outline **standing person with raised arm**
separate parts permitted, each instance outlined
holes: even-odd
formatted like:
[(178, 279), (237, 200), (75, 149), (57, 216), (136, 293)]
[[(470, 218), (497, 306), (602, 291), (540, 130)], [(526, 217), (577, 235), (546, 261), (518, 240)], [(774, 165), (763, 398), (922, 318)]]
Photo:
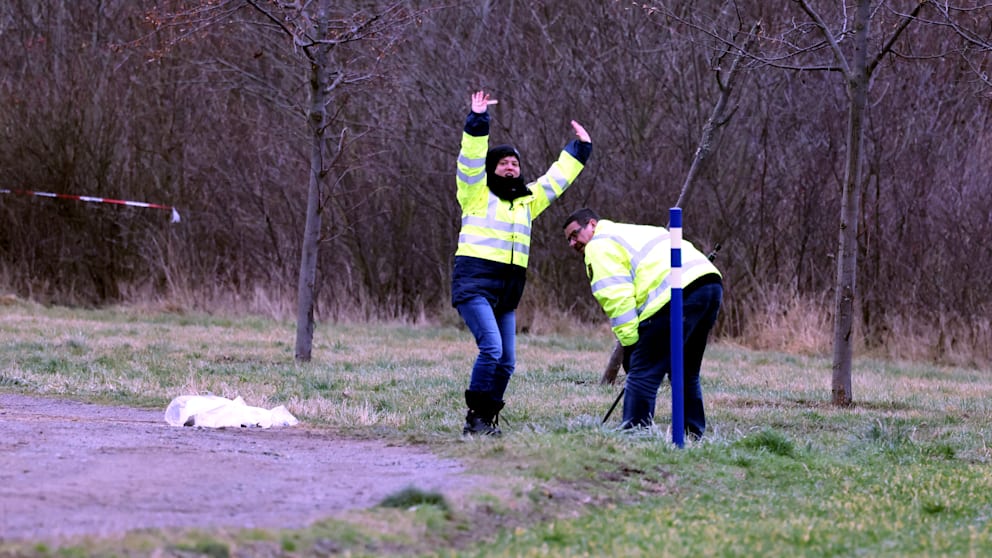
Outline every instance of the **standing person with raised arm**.
[(524, 289), (530, 250), (532, 221), (562, 195), (583, 169), (592, 151), (591, 137), (577, 121), (570, 122), (577, 139), (569, 142), (545, 174), (530, 183), (523, 178), (521, 154), (511, 145), (498, 145), (489, 149), (490, 114), (487, 107), (498, 102), (481, 90), (471, 95), (471, 110), (465, 121), (456, 173), (457, 199), (461, 208), (461, 225), (455, 257), (452, 282), (452, 303), (475, 338), (479, 352), (472, 369), (468, 389), (464, 392), (467, 411), (463, 435), (501, 436), (498, 417), (505, 404), (504, 394), (515, 368), (515, 312)]

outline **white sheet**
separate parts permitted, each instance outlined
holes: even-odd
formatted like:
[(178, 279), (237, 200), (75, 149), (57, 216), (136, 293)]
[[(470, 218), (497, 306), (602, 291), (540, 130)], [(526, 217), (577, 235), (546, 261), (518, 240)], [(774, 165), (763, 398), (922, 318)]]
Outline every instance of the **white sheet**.
[(237, 427), (252, 427), (269, 428), (275, 426), (293, 426), (300, 422), (282, 405), (269, 409), (245, 405), (243, 398), (239, 396), (232, 400), (224, 397), (209, 395), (188, 395), (175, 397), (166, 409), (165, 421), (172, 426), (194, 426), (212, 428)]

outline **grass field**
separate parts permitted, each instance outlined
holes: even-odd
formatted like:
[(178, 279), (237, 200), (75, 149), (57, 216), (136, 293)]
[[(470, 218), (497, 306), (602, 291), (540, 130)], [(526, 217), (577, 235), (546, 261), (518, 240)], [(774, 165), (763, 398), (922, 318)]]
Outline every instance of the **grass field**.
[[(393, 502), (299, 531), (194, 533), (170, 542), (175, 556), (253, 555), (254, 545), (272, 555), (587, 556), (992, 556), (992, 371), (856, 359), (854, 365), (854, 407), (831, 406), (829, 358), (754, 351), (719, 343), (712, 345), (703, 366), (703, 387), (711, 429), (705, 439), (678, 450), (666, 441), (667, 409), (658, 408), (658, 431), (633, 435), (615, 431), (618, 411), (605, 428), (599, 423), (620, 389), (597, 384), (613, 343), (607, 328), (556, 336), (519, 336), (518, 369), (508, 392), (501, 439), (462, 440), (463, 396), (476, 347), (466, 331), (451, 327), (351, 324), (318, 326), (312, 363), (298, 366), (293, 360), (294, 325), (258, 319), (45, 308), (19, 302), (0, 308), (0, 390), (164, 409), (174, 395), (211, 392), (266, 407), (284, 404), (303, 422), (353, 436), (426, 446), (507, 488), (452, 501), (415, 491), (396, 495)], [(0, 556), (27, 554), (61, 556), (148, 555), (148, 538), (132, 538), (64, 547), (0, 545)], [(320, 546), (328, 538), (335, 541), (333, 552)], [(666, 384), (658, 401), (670, 400)]]

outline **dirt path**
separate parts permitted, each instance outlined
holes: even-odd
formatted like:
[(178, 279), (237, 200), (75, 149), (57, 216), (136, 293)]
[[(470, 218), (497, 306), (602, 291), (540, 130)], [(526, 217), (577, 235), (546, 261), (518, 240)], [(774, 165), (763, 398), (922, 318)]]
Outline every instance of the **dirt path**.
[(442, 459), (417, 448), (390, 446), (380, 442), (337, 439), (330, 433), (307, 429), (305, 425), (268, 429), (204, 429), (167, 426), (161, 412), (0, 393), (0, 541), (34, 540), (45, 541), (80, 535), (110, 536), (141, 528), (212, 526), (272, 528), (301, 527), (344, 510), (373, 506), (385, 496), (409, 486), (446, 493), (467, 487), (472, 481), (458, 462)]

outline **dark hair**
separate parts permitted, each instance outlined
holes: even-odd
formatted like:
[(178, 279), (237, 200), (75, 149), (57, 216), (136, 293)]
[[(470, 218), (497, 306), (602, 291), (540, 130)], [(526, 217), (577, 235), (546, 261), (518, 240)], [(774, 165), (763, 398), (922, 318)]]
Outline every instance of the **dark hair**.
[(565, 221), (561, 229), (567, 228), (570, 223), (577, 222), (582, 227), (586, 226), (590, 221), (594, 219), (598, 221), (600, 218), (598, 214), (593, 210), (588, 208), (582, 208), (573, 212)]

